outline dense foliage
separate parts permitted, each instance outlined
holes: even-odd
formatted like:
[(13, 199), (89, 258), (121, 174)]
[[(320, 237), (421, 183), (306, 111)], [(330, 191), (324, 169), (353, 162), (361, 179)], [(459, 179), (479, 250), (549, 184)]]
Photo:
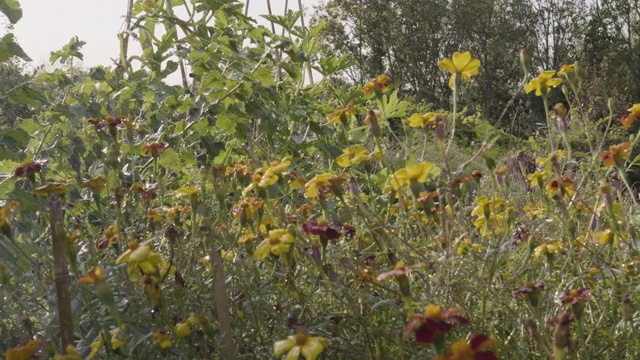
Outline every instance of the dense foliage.
[[(267, 17), (282, 28), (281, 36), (247, 18), (241, 3), (232, 0), (134, 1), (128, 30), (121, 34), (120, 64), (112, 67), (77, 68), (73, 59), (82, 59), (82, 40), (75, 38), (50, 58), (63, 67), (39, 74), (2, 95), (30, 111), (0, 131), (0, 350), (7, 359), (216, 358), (358, 359), (637, 358), (640, 354), (637, 294), (640, 289), (639, 218), (638, 196), (631, 175), (639, 159), (631, 153), (637, 147), (640, 104), (604, 98), (597, 77), (585, 62), (539, 62), (545, 55), (537, 51), (521, 52), (444, 32), (430, 44), (432, 55), (411, 66), (439, 80), (425, 84), (381, 74), (397, 70), (375, 54), (325, 53), (329, 46), (319, 35), (336, 24), (330, 19), (299, 27), (300, 11)], [(480, 112), (469, 110), (494, 76), (504, 79), (500, 92), (539, 105), (545, 132), (524, 141), (500, 131)], [(432, 1), (442, 7), (434, 30), (478, 14), (491, 15), (484, 2)], [(400, 13), (386, 9), (389, 19), (372, 10), (371, 17), (387, 25), (407, 23), (400, 41), (419, 25), (418, 8)], [(537, 28), (515, 27), (505, 14), (495, 12), (498, 34), (521, 31), (536, 45)], [(565, 39), (553, 52), (577, 53), (575, 40)], [(0, 0), (0, 12), (14, 14), (20, 6), (13, 0)], [(374, 40), (386, 38), (382, 26), (363, 31)], [(522, 64), (507, 71), (493, 63), (497, 58)], [(514, 2), (509, 9), (516, 17), (528, 2)], [(142, 46), (141, 55), (128, 55), (134, 39)], [(382, 7), (418, 3), (370, 1)], [(355, 84), (340, 75), (348, 72), (360, 74)], [(434, 102), (411, 101), (421, 91)], [(617, 8), (601, 6), (602, 21)], [(360, 11), (363, 2), (352, 2), (352, 12)], [(0, 54), (21, 55), (1, 47)], [(167, 79), (178, 73), (179, 85)]]

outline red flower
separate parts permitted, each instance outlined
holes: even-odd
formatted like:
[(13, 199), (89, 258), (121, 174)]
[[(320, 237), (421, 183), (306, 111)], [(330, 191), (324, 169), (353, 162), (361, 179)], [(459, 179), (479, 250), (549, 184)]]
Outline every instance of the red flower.
[(405, 333), (411, 332), (418, 325), (415, 335), (415, 341), (422, 343), (432, 343), (437, 334), (448, 332), (453, 329), (454, 324), (467, 324), (469, 320), (455, 314), (462, 312), (462, 308), (455, 308), (446, 310), (442, 310), (440, 306), (431, 304), (426, 306), (424, 314), (409, 314), (409, 322), (404, 329)]
[(538, 297), (541, 290), (544, 289), (543, 281), (539, 280), (534, 283), (530, 282), (527, 283), (526, 286), (515, 291), (514, 298), (518, 300), (527, 300), (532, 306), (536, 306), (538, 301)]
[(308, 221), (302, 224), (302, 228), (305, 234), (309, 234), (323, 236), (329, 240), (335, 240), (339, 238), (344, 234), (352, 237), (354, 230), (351, 226), (345, 225), (339, 221), (332, 221), (328, 222), (325, 220), (320, 220), (318, 221)]
[(29, 161), (16, 168), (14, 172), (14, 176), (18, 177), (23, 176), (27, 174), (31, 174), (39, 172), (42, 170), (43, 164), (38, 162), (30, 161)]

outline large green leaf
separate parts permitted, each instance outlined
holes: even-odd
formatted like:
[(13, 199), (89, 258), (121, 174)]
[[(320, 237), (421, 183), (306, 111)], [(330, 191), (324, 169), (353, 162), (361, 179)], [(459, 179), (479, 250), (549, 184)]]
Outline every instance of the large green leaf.
[(31, 106), (35, 106), (48, 103), (46, 97), (40, 92), (26, 85), (23, 85), (11, 90), (8, 94), (8, 99), (12, 102)]
[(26, 61), (31, 61), (31, 59), (17, 43), (13, 34), (9, 33), (4, 35), (0, 41), (0, 63), (8, 60), (15, 56), (19, 57)]
[(9, 20), (11, 24), (15, 24), (21, 19), (22, 15), (22, 10), (20, 5), (17, 0), (0, 0), (0, 10)]

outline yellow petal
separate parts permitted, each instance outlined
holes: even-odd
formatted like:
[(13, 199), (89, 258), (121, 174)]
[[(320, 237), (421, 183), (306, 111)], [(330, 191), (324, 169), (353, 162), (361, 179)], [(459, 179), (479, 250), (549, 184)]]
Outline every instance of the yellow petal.
[(303, 356), (306, 360), (315, 360), (329, 343), (323, 338), (317, 337), (312, 337), (308, 339), (306, 344), (302, 346), (301, 352)]
[(453, 63), (450, 58), (446, 58), (438, 62), (438, 66), (450, 72), (451, 73), (455, 73), (456, 71), (455, 67)]
[(286, 352), (295, 346), (295, 341), (292, 339), (285, 339), (287, 340), (276, 341), (274, 344), (274, 353), (277, 357), (278, 356)]
[(261, 260), (263, 260), (267, 257), (271, 250), (271, 248), (268, 242), (268, 240), (264, 240), (257, 246), (255, 251), (254, 254), (254, 258)]
[(289, 352), (286, 357), (285, 360), (296, 360), (299, 358), (301, 350), (300, 346), (294, 346)]
[(468, 65), (471, 61), (471, 53), (468, 51), (464, 52), (455, 52), (452, 56), (452, 60), (454, 67), (457, 70), (454, 72), (462, 72)]
[(149, 245), (145, 244), (143, 244), (136, 249), (130, 253), (129, 260), (129, 261), (140, 262), (146, 260), (150, 253), (151, 253), (151, 249)]

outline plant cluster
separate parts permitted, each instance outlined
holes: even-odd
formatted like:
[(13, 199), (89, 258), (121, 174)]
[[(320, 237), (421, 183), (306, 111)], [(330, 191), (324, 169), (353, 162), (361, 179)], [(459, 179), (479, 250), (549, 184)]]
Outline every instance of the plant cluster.
[[(411, 104), (397, 96), (398, 83), (382, 74), (361, 85), (337, 87), (327, 78), (315, 83), (307, 76), (312, 68), (327, 77), (351, 65), (347, 58), (320, 58), (317, 36), (323, 24), (308, 28), (296, 26), (300, 12), (268, 17), (285, 30), (278, 36), (245, 16), (239, 3), (229, 0), (135, 2), (132, 26), (122, 40), (134, 33), (143, 47), (142, 56), (123, 57), (117, 68), (97, 67), (85, 72), (72, 66), (41, 74), (13, 96), (29, 103), (35, 115), (3, 130), (0, 197), (6, 200), (0, 208), (0, 348), (7, 359), (196, 358), (374, 359), (399, 358), (467, 359), (530, 358), (638, 358), (640, 317), (635, 298), (639, 290), (638, 195), (628, 175), (640, 158), (631, 156), (640, 136), (630, 131), (640, 116), (640, 104), (633, 105), (619, 122), (612, 101), (604, 130), (591, 130), (588, 150), (573, 150), (570, 131), (590, 123), (582, 86), (583, 70), (578, 62), (532, 76), (523, 53), (526, 84), (520, 91), (533, 92), (544, 101), (549, 136), (537, 140), (542, 151), (533, 169), (517, 169), (525, 186), (517, 187), (509, 169), (490, 156), (494, 137), (461, 149), (456, 130), (466, 117), (457, 107), (462, 91), (483, 69), (470, 52), (456, 52), (432, 66), (448, 76), (453, 98), (451, 110), (410, 113)], [(165, 79), (189, 62), (193, 76), (189, 86), (168, 85)], [(81, 56), (81, 43), (76, 39), (51, 57), (66, 63)], [(564, 103), (550, 104), (548, 95), (563, 85)], [(629, 131), (628, 141), (610, 145), (609, 134)], [(171, 6), (183, 8), (189, 18), (175, 17)], [(34, 88), (55, 88), (39, 94)]]

